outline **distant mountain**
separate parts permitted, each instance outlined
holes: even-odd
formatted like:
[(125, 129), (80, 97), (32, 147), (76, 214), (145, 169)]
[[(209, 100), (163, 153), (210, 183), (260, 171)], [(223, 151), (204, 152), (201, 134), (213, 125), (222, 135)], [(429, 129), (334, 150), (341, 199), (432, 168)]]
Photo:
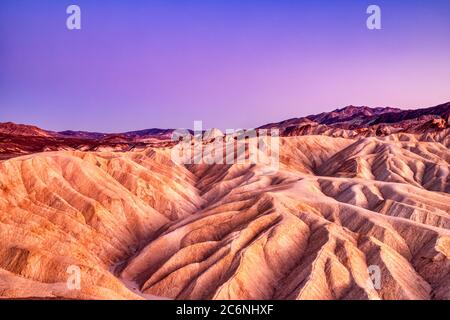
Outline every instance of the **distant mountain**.
[(87, 139), (93, 139), (97, 140), (102, 139), (110, 139), (114, 137), (121, 136), (125, 139), (151, 138), (166, 138), (170, 139), (172, 133), (175, 129), (161, 129), (153, 128), (149, 129), (119, 133), (102, 133), (98, 132), (78, 131), (74, 131), (68, 130), (59, 132), (62, 136), (69, 137)]
[(394, 123), (408, 120), (417, 119), (428, 116), (434, 116), (437, 118), (442, 118), (448, 122), (450, 115), (450, 102), (443, 104), (434, 107), (422, 109), (413, 110), (409, 110), (393, 113), (385, 113), (380, 115), (376, 119), (372, 124), (387, 123)]
[(86, 139), (101, 139), (108, 135), (104, 133), (93, 132), (81, 131), (74, 131), (69, 130), (65, 131), (57, 132), (61, 135), (67, 137), (79, 138)]
[(7, 122), (5, 123), (0, 123), (0, 133), (9, 135), (18, 136), (24, 136), (47, 137), (51, 137), (59, 135), (55, 132), (44, 130), (36, 126), (20, 124), (16, 124), (12, 122)]
[(282, 136), (308, 135), (316, 134), (349, 137), (363, 134), (364, 136), (385, 135), (402, 132), (409, 133), (423, 133), (427, 131), (440, 130), (444, 129), (448, 127), (450, 112), (450, 102), (429, 108), (413, 110), (403, 110), (395, 108), (372, 108), (364, 106), (361, 107), (349, 106), (329, 112), (298, 118), (291, 119), (277, 123), (270, 123), (258, 129), (278, 128)]
[(387, 107), (385, 108), (372, 108), (365, 106), (360, 107), (354, 106), (347, 106), (347, 107), (340, 109), (335, 110), (331, 112), (326, 112), (316, 115), (308, 116), (307, 118), (318, 123), (330, 125), (331, 124), (342, 123), (363, 124), (367, 124), (367, 120), (376, 117), (386, 114), (395, 114), (401, 112), (401, 109)]
[(163, 129), (153, 128), (151, 129), (147, 129), (135, 131), (131, 131), (122, 133), (102, 133), (98, 132), (78, 131), (72, 131), (70, 130), (58, 132), (61, 136), (76, 138), (97, 140), (106, 139), (110, 140), (119, 136), (123, 139), (144, 139), (148, 138), (163, 139), (170, 139), (172, 133), (175, 129)]
[(151, 129), (147, 129), (143, 130), (133, 131), (123, 133), (123, 135), (129, 138), (157, 138), (170, 139), (172, 134), (174, 131), (174, 129), (163, 129), (153, 128)]

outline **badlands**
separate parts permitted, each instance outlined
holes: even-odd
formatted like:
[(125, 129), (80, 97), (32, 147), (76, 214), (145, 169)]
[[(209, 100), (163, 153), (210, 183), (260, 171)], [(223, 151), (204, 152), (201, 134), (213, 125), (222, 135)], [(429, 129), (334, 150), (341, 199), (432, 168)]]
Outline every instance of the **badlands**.
[[(281, 132), (279, 170), (269, 175), (262, 164), (176, 164), (171, 159), (171, 131), (154, 129), (114, 135), (84, 132), (52, 132), (29, 126), (5, 123), (0, 126), (0, 298), (7, 299), (450, 299), (450, 145), (449, 130), (450, 102), (433, 108), (406, 111), (392, 108), (349, 107), (318, 115), (269, 124), (260, 128), (278, 128)], [(80, 269), (80, 287), (74, 289), (67, 285), (73, 265)], [(372, 267), (378, 271), (379, 282), (374, 286)]]

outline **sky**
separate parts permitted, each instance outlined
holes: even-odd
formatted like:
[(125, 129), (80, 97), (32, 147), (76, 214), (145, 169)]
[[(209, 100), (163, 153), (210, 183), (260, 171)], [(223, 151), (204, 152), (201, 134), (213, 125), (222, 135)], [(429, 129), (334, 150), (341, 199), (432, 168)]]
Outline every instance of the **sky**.
[[(0, 122), (10, 121), (36, 125), (49, 130), (84, 130), (106, 132), (119, 132), (149, 128), (192, 128), (195, 120), (202, 120), (205, 128), (250, 128), (277, 121), (328, 111), (349, 105), (384, 106), (407, 108), (427, 107), (450, 101), (450, 0), (371, 0), (309, 0), (112, 0), (104, 1), (70, 0), (1, 0), (0, 5)], [(68, 30), (66, 26), (66, 7), (76, 3), (81, 9), (81, 30)], [(366, 27), (367, 7), (376, 3), (381, 9), (382, 30), (370, 30)]]

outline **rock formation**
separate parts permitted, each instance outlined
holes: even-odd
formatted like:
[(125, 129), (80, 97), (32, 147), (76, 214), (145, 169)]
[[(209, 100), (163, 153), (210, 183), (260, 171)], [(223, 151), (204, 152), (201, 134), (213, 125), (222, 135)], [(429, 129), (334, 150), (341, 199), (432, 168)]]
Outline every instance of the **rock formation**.
[[(445, 299), (450, 299), (450, 161), (447, 108), (409, 113), (396, 109), (347, 108), (343, 110), (267, 126), (280, 128), (280, 170), (268, 174), (262, 164), (181, 165), (173, 163), (170, 155), (173, 144), (163, 140), (149, 144), (127, 141), (127, 135), (121, 135), (121, 139), (70, 137), (59, 134), (26, 139), (13, 130), (3, 131), (0, 147), (4, 160), (0, 161), (0, 298), (79, 299)], [(80, 268), (80, 289), (71, 289), (67, 285), (71, 265)], [(379, 270), (379, 283), (374, 283), (371, 271)]]

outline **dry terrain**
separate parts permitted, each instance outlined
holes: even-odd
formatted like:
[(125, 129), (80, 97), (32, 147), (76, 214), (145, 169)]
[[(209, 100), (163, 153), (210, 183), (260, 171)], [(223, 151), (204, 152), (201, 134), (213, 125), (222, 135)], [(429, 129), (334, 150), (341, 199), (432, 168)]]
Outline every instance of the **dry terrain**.
[[(171, 161), (170, 131), (153, 131), (112, 135), (78, 132), (57, 133), (11, 123), (0, 125), (0, 230), (0, 298), (65, 299), (441, 299), (450, 299), (450, 172), (449, 103), (433, 108), (409, 111), (349, 107), (332, 112), (260, 127), (281, 129), (279, 168), (274, 174), (262, 164), (181, 165)], [(69, 289), (66, 284), (70, 265), (81, 268), (81, 290)], [(371, 265), (380, 269), (380, 286), (374, 286), (369, 273)]]

